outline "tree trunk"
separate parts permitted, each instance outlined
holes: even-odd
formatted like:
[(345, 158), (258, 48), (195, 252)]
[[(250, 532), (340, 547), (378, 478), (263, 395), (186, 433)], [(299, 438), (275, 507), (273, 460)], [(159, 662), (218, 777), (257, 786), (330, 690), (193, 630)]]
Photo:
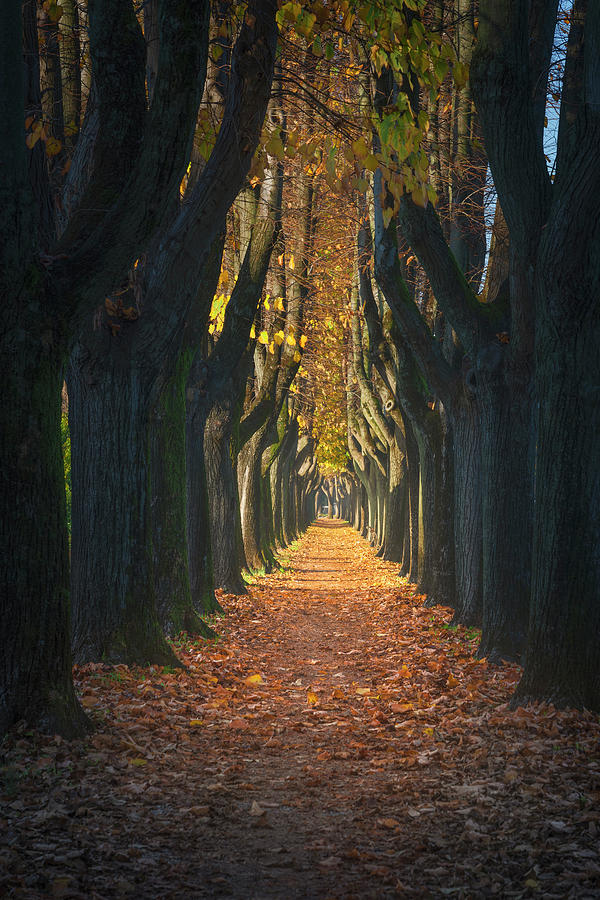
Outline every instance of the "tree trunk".
[[(548, 234), (545, 263), (538, 291), (538, 325), (536, 333), (536, 373), (539, 402), (538, 417), (531, 620), (522, 678), (515, 696), (515, 703), (544, 699), (559, 706), (570, 705), (600, 711), (600, 404), (597, 397), (600, 380), (600, 316), (598, 310), (598, 265), (589, 258), (578, 259), (577, 250), (559, 252)], [(583, 218), (587, 229), (591, 220)]]
[(532, 479), (533, 475), (531, 413), (531, 385), (528, 378), (519, 379), (504, 358), (506, 352), (498, 345), (481, 354), (478, 363), (478, 382), (481, 392), (483, 564), (483, 607), (482, 638), (478, 653), (494, 662), (519, 659), (524, 647), (528, 624), (530, 593), (532, 524)]
[(186, 420), (187, 521), (188, 555), (192, 604), (201, 614), (224, 613), (215, 596), (210, 529), (210, 518), (204, 447), (204, 438), (206, 423), (206, 411), (197, 394), (203, 381), (201, 360), (196, 359), (190, 372), (186, 392), (187, 405)]
[(265, 570), (266, 562), (263, 556), (260, 530), (261, 518), (261, 439), (265, 428), (264, 424), (247, 442), (238, 455), (238, 480), (240, 499), (240, 510), (244, 551), (250, 572)]
[(439, 414), (440, 442), (440, 452), (436, 467), (436, 484), (434, 526), (434, 584), (432, 588), (432, 598), (435, 603), (455, 608), (456, 604), (454, 513), (455, 506), (454, 491), (454, 436), (452, 427), (443, 409)]
[[(272, 499), (273, 521), (273, 529), (276, 543), (276, 547), (281, 548), (284, 546), (283, 541), (283, 528), (282, 491), (282, 449), (273, 462), (270, 471), (270, 486)], [(315, 505), (317, 502), (317, 498), (315, 498)]]
[(204, 449), (210, 516), (210, 532), (215, 586), (229, 594), (246, 594), (246, 589), (241, 575), (240, 560), (242, 555), (238, 492), (231, 454), (231, 441), (235, 399), (226, 387), (212, 407), (207, 419), (204, 434)]
[(260, 488), (261, 492), (260, 515), (261, 521), (260, 530), (262, 555), (265, 558), (267, 571), (271, 571), (279, 566), (275, 554), (275, 536), (273, 526), (273, 512), (270, 482), (270, 467), (261, 475)]
[(454, 517), (456, 580), (457, 600), (453, 623), (480, 627), (482, 619), (482, 593), (483, 581), (482, 558), (482, 505), (481, 482), (481, 432), (477, 402), (476, 398), (465, 398), (453, 419), (454, 449)]
[(150, 423), (151, 481), (152, 496), (151, 503), (154, 580), (159, 621), (166, 634), (172, 637), (183, 631), (213, 638), (215, 633), (201, 620), (192, 604), (189, 575), (186, 517), (185, 384), (188, 368), (185, 358), (181, 356), (176, 374), (168, 381), (155, 407)]
[(281, 483), (282, 485), (282, 518), (284, 545), (287, 546), (294, 540), (293, 505), (293, 500), (291, 492), (291, 483), (293, 467), (297, 448), (297, 433), (294, 429), (293, 439), (286, 451), (284, 458)]
[(382, 558), (394, 562), (402, 562), (404, 540), (405, 510), (407, 499), (407, 487), (405, 455), (395, 439), (390, 446), (388, 456), (388, 495), (386, 499), (385, 510), (384, 536)]
[(77, 662), (105, 662), (138, 665), (178, 663), (162, 632), (157, 617), (152, 554), (150, 513), (148, 416), (151, 388), (141, 372), (129, 365), (122, 371), (113, 357), (102, 355), (102, 365), (81, 345), (77, 345), (68, 367), (69, 417), (72, 471), (72, 599), (74, 656)]
[(3, 646), (0, 668), (0, 734), (21, 718), (37, 729), (71, 738), (82, 736), (90, 725), (76, 699), (71, 677), (69, 606), (69, 572), (63, 466), (60, 433), (62, 379), (59, 375), (61, 359), (52, 343), (41, 353), (41, 344), (30, 342), (26, 332), (21, 327), (17, 333), (4, 332), (1, 344), (2, 358), (11, 360), (10, 370), (4, 373), (4, 387), (8, 401), (2, 405), (0, 435), (2, 499), (6, 505), (0, 519), (0, 549), (3, 562), (0, 578), (0, 630)]
[(369, 531), (369, 505), (367, 488), (365, 483), (362, 483), (361, 490), (361, 526), (360, 533), (363, 538), (368, 539)]
[(72, 152), (76, 144), (81, 122), (81, 50), (79, 32), (79, 12), (76, 0), (65, 0), (61, 4), (62, 14), (59, 25), (60, 33), (60, 62), (63, 90), (63, 110), (65, 129), (65, 143), (68, 151)]
[(409, 555), (409, 566), (408, 577), (410, 582), (417, 583), (419, 576), (419, 540), (420, 506), (420, 479), (419, 452), (413, 428), (407, 417), (404, 417), (408, 474), (409, 518), (409, 534), (410, 538)]

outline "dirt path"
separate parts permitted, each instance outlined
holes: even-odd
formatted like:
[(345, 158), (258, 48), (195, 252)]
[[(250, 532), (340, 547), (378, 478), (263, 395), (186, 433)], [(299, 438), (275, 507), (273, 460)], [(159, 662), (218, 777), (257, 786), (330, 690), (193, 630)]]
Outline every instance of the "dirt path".
[(100, 728), (86, 746), (22, 735), (3, 747), (0, 822), (0, 897), (250, 898), (513, 897), (600, 898), (600, 726), (597, 717), (545, 709), (511, 712), (504, 705), (519, 674), (515, 667), (492, 669), (472, 659), (476, 633), (447, 628), (448, 610), (424, 610), (412, 587), (399, 582), (396, 565), (381, 562), (353, 530), (323, 521), (310, 529), (291, 556), (292, 567), (257, 581), (247, 597), (223, 599), (228, 611), (219, 644), (185, 649), (188, 673), (134, 671), (97, 666), (78, 672), (84, 704)]

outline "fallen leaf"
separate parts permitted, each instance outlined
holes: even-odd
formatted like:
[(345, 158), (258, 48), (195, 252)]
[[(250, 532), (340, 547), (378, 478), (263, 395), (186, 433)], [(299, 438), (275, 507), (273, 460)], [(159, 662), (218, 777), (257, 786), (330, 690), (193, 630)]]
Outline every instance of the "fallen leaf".
[(319, 866), (326, 868), (333, 868), (339, 866), (342, 862), (342, 858), (334, 856), (330, 856), (319, 861)]

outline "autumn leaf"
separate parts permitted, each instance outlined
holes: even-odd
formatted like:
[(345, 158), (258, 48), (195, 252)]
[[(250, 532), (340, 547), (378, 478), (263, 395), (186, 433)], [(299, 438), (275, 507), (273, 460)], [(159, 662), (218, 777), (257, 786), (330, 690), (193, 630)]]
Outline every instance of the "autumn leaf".
[(62, 145), (61, 141), (53, 137), (49, 137), (45, 145), (45, 152), (48, 157), (52, 157), (58, 155), (62, 149)]
[(307, 704), (312, 707), (316, 706), (319, 703), (317, 694), (310, 690), (307, 693)]
[(254, 674), (249, 676), (245, 679), (245, 683), (249, 685), (263, 684), (263, 677), (259, 674)]

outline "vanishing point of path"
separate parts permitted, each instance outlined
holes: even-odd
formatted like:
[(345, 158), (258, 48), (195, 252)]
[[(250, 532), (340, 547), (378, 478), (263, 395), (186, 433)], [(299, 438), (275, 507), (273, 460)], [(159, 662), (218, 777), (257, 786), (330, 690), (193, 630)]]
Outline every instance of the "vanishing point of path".
[(257, 580), (246, 597), (223, 597), (227, 613), (219, 643), (180, 648), (187, 672), (88, 666), (77, 673), (83, 702), (99, 729), (86, 745), (23, 735), (1, 750), (0, 896), (38, 898), (262, 898), (499, 897), (600, 898), (600, 773), (598, 717), (544, 707), (511, 713), (505, 705), (519, 673), (516, 667), (491, 668), (473, 658), (477, 634), (449, 627), (450, 611), (425, 609), (414, 588), (398, 579), (398, 566), (376, 559), (372, 548), (347, 526), (321, 519), (286, 557), (283, 570)]

